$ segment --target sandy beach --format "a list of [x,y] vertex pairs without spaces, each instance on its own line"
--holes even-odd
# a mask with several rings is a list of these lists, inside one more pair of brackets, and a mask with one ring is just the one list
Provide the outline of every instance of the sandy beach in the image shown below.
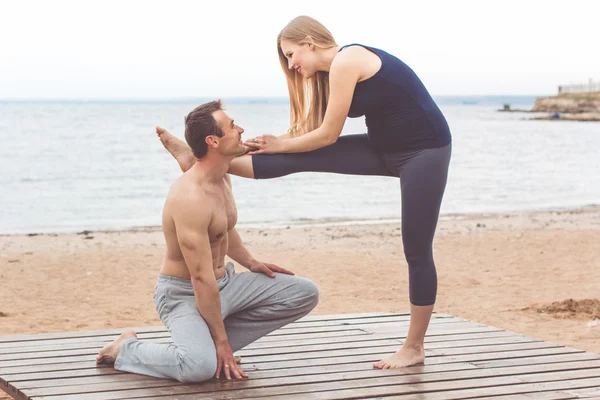
[[[472,320],[568,346],[600,353],[600,324],[591,321],[600,319],[600,206],[590,206],[583,209],[503,214],[443,215],[439,223],[434,248],[439,280],[437,311]],[[110,232],[83,232],[75,234],[0,235],[0,335],[132,327],[148,325],[160,325],[152,301],[153,290],[164,253],[164,241],[160,227]],[[409,310],[406,262],[403,255],[399,222],[375,222],[336,225],[286,226],[279,228],[239,228],[242,237],[257,259],[278,264],[315,281],[320,288],[322,298],[314,314],[374,312],[400,312]]]

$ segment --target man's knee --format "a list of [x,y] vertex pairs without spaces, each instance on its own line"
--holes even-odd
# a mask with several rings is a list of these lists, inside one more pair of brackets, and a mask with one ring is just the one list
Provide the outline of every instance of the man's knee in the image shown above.
[[178,380],[183,383],[196,383],[203,382],[212,378],[216,374],[217,362],[215,355],[201,354],[193,352],[182,352],[179,356],[179,369]]
[[298,305],[302,308],[307,308],[305,309],[311,310],[317,306],[319,299],[319,290],[316,284],[310,280],[305,278],[299,278],[296,284],[297,296],[299,303]]

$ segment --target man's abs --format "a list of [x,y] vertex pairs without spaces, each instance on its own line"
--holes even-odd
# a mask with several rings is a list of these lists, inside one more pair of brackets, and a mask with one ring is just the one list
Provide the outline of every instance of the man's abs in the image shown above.
[[[165,260],[164,264],[160,271],[161,275],[176,277],[182,279],[191,280],[191,276],[188,267],[183,259],[179,260],[171,259],[167,257]],[[225,272],[223,263],[218,263],[220,264],[214,267],[215,279],[219,279],[223,277]]]
[[[191,278],[190,272],[181,251],[176,237],[171,237],[171,235],[165,235],[166,239],[166,255],[164,264],[160,271],[161,275],[171,276],[183,279],[190,280]],[[226,255],[228,242],[227,233],[221,238],[212,243],[211,244],[211,256],[213,264],[213,268],[216,280],[222,278],[225,272],[224,267],[224,259]]]

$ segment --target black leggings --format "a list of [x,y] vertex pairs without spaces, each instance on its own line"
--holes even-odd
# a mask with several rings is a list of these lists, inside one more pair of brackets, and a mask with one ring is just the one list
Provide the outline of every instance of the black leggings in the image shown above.
[[411,303],[418,306],[431,305],[435,303],[437,290],[437,275],[432,252],[432,244],[446,183],[451,152],[451,144],[439,148],[400,152],[378,152],[370,143],[366,134],[341,136],[334,144],[311,152],[299,153],[253,155],[252,160],[255,179],[268,179],[299,172],[324,172],[357,175],[372,175],[400,177],[402,209],[402,234],[405,256],[409,266],[409,291]]

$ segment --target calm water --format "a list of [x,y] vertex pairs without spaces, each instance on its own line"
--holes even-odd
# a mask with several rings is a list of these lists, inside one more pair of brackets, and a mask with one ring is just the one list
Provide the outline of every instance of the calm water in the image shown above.
[[[202,101],[176,102],[62,103],[0,103],[0,233],[60,232],[159,225],[163,201],[171,183],[180,173],[177,165],[155,136],[154,125],[161,125],[182,137],[183,117]],[[521,102],[524,109],[531,106],[533,98],[510,99],[496,98],[448,98],[438,100],[453,132],[453,154],[448,185],[441,213],[464,213],[577,207],[592,204],[600,204],[600,124],[559,121],[529,121],[531,114],[495,112],[504,101]],[[399,182],[393,178],[304,173],[267,181],[258,181],[232,177],[239,211],[239,224],[282,224],[311,221],[398,218],[400,214]],[[283,133],[289,120],[287,102],[269,101],[225,101],[226,111],[246,130],[245,138],[264,133]],[[343,134],[365,132],[363,119],[347,121]]]

